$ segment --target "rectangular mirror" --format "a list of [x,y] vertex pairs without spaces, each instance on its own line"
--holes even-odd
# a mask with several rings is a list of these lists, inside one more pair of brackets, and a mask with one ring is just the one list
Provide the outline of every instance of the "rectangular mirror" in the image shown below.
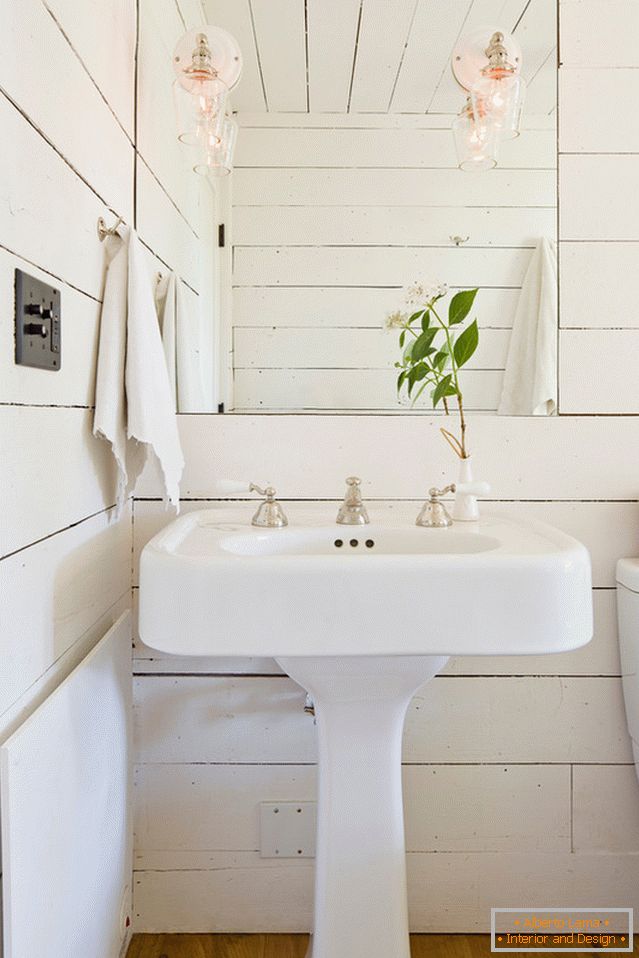
[[[219,253],[220,305],[216,319],[220,353],[220,398],[227,412],[432,412],[432,383],[415,399],[396,386],[404,361],[397,324],[424,306],[432,288],[444,283],[451,291],[436,306],[444,322],[455,291],[479,288],[470,315],[452,332],[458,336],[476,318],[479,332],[477,349],[459,374],[467,411],[552,415],[556,396],[557,0],[311,0],[307,1],[207,0],[207,19],[235,34],[244,55],[244,75],[230,97],[240,126],[233,175],[216,182],[227,244]],[[452,72],[475,85],[489,61],[484,51],[497,31],[503,31],[506,52],[527,84],[520,135],[510,139],[506,124],[497,133],[497,165],[480,171],[461,169],[452,127],[468,96]],[[422,285],[425,292],[406,303],[406,288]],[[492,144],[482,149],[490,166]],[[413,326],[421,334],[423,316]]]

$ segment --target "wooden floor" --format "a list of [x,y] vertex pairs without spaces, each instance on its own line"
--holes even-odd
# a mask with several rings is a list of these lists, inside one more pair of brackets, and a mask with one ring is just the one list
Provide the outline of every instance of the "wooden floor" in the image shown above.
[[[308,941],[307,935],[210,935],[200,934],[150,935],[134,935],[126,958],[305,958]],[[491,955],[489,935],[452,935],[431,934],[411,936],[411,958],[487,958]],[[633,955],[639,957],[639,945],[635,944]],[[555,958],[553,953],[543,952],[544,958]],[[530,952],[521,954],[535,954]]]

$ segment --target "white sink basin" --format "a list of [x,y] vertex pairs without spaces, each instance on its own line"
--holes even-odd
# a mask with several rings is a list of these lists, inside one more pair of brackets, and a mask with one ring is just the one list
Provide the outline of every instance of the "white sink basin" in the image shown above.
[[375,525],[349,527],[291,516],[292,527],[272,530],[251,529],[248,508],[242,523],[227,521],[222,510],[194,512],[175,521],[146,545],[140,561],[140,634],[148,646],[179,655],[275,656],[283,669],[313,695],[318,726],[319,790],[314,932],[309,956],[316,958],[410,958],[401,780],[401,742],[405,712],[414,692],[443,668],[449,655],[527,654],[566,651],[587,643],[592,633],[590,563],[586,549],[576,541],[544,524],[487,518],[441,530],[418,528],[409,521],[388,520]]
[[525,654],[565,651],[582,645],[591,637],[590,566],[587,550],[577,541],[542,523],[521,523],[503,518],[490,518],[445,529],[427,529],[388,522],[361,527],[305,525],[271,530],[252,529],[248,521],[241,525],[225,521],[218,510],[203,510],[180,517],[147,544],[141,556],[140,632],[145,642],[158,650],[183,655],[268,656],[302,655]]

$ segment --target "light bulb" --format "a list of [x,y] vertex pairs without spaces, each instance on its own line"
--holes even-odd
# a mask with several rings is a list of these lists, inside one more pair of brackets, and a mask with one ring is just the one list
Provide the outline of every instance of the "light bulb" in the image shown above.
[[465,171],[476,170],[491,170],[497,165],[497,149],[498,141],[497,128],[490,116],[484,116],[477,120],[468,101],[461,113],[453,122],[452,128],[457,152],[459,168]]

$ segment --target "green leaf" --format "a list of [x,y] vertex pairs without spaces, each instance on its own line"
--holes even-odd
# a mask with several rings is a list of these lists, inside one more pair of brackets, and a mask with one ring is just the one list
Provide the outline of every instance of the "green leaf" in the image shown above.
[[399,338],[399,347],[403,349],[405,341],[406,332],[407,331],[403,330],[400,335]]
[[397,392],[399,393],[401,389],[408,374],[406,370],[403,370],[399,375],[397,381]]
[[464,330],[457,340],[454,347],[454,358],[458,368],[462,366],[471,358],[478,346],[478,331],[477,322],[473,320],[473,323]]
[[423,331],[414,343],[411,355],[412,361],[418,361],[423,358],[437,332],[437,327]]
[[423,314],[422,319],[421,325],[424,332],[429,328],[430,320],[430,314],[429,310],[425,310]]
[[452,375],[448,374],[440,380],[432,394],[432,399],[433,407],[435,408],[440,400],[446,395],[448,394],[447,391],[451,384]]
[[411,324],[419,318],[423,313],[424,311],[425,310],[421,309],[411,315],[408,320],[408,324]]
[[428,374],[428,368],[424,363],[420,363],[410,369],[407,379],[408,383],[408,395],[410,396],[415,383],[424,379]]
[[478,289],[474,289],[461,291],[454,295],[449,306],[449,325],[456,325],[462,323],[472,308]]
[[445,344],[439,351],[435,356],[432,361],[433,367],[439,371],[442,371],[446,364],[449,358],[449,353],[447,344]]

